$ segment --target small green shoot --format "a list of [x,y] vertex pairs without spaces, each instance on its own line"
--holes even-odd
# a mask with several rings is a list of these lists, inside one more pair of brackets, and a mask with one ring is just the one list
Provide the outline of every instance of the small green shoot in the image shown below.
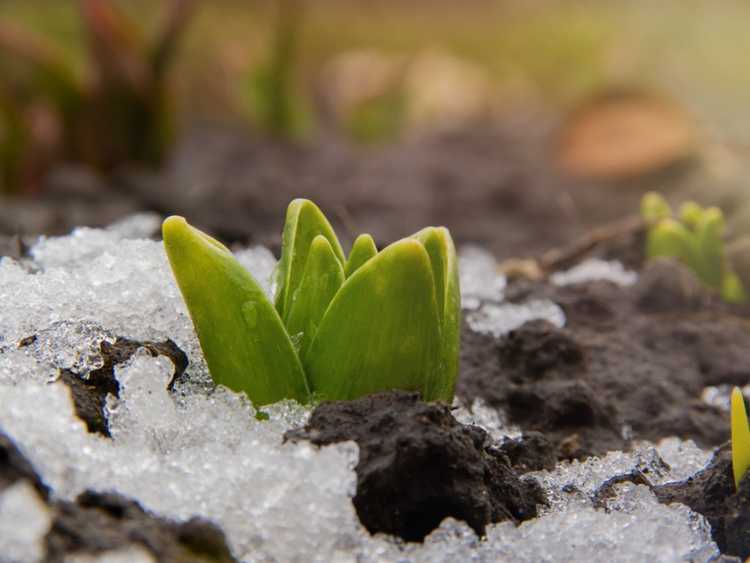
[[731,399],[731,434],[733,475],[736,489],[739,489],[741,481],[750,467],[750,427],[748,420],[743,394],[739,388],[735,387],[732,392]]
[[732,269],[728,259],[724,241],[725,222],[722,212],[716,207],[704,208],[694,202],[686,202],[680,209],[679,217],[674,217],[668,204],[659,193],[651,192],[643,197],[641,204],[641,215],[648,225],[646,248],[646,255],[648,259],[663,256],[676,258],[689,267],[705,285],[717,291],[726,302],[740,303],[746,301],[746,293],[739,278]]
[[460,323],[460,296],[455,248],[447,229],[429,227],[378,252],[370,235],[358,236],[347,261],[330,223],[311,201],[299,199],[290,203],[283,235],[282,254],[278,267],[275,307],[254,280],[222,244],[192,227],[179,217],[169,217],[163,224],[164,243],[172,269],[192,319],[214,382],[245,392],[258,406],[287,398],[305,402],[314,398],[351,399],[379,391],[398,389],[419,391],[425,400],[452,401],[458,366]]

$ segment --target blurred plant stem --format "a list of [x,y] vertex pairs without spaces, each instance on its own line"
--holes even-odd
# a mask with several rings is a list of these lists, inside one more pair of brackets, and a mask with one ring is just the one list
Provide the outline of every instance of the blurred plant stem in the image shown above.
[[0,193],[6,193],[11,192],[14,186],[18,185],[22,172],[22,152],[25,145],[25,130],[22,117],[18,109],[13,103],[9,96],[0,90]]
[[301,32],[304,22],[306,5],[304,0],[277,0],[274,25],[266,62],[253,70],[250,79],[250,100],[252,112],[259,128],[270,135],[287,140],[298,138],[304,133],[309,122],[300,97],[296,92],[296,74],[299,64],[299,48]]

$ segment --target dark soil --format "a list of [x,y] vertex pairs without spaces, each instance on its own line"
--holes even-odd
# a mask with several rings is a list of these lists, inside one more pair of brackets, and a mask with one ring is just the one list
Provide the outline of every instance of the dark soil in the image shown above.
[[554,166],[554,121],[545,117],[519,117],[515,120],[469,127],[462,131],[397,143],[388,146],[363,148],[325,134],[310,145],[296,146],[252,138],[242,131],[213,128],[195,129],[177,145],[161,171],[145,173],[127,169],[104,181],[85,171],[64,167],[47,179],[47,189],[33,199],[0,199],[0,235],[66,233],[78,225],[102,226],[135,211],[154,211],[165,215],[178,213],[227,242],[258,243],[278,247],[287,204],[295,197],[311,197],[327,213],[345,244],[362,232],[371,232],[380,246],[407,235],[427,225],[446,225],[458,243],[477,243],[494,252],[498,258],[536,256],[549,249],[570,243],[594,227],[638,211],[640,195],[647,189],[689,185],[702,173],[699,166],[672,172],[672,176],[620,185],[568,179]]
[[544,321],[533,321],[499,339],[464,328],[457,394],[468,402],[481,397],[490,405],[502,408],[524,431],[540,431],[553,444],[559,459],[581,458],[629,448],[631,437],[655,441],[668,436],[690,438],[703,447],[717,446],[729,438],[727,414],[700,401],[704,387],[719,384],[744,385],[750,378],[750,327],[744,310],[728,306],[704,290],[690,272],[675,262],[659,261],[648,265],[636,285],[625,289],[602,281],[558,288],[544,282],[511,284],[506,295],[512,302],[545,296],[562,306],[568,321],[562,330]]
[[[88,373],[86,378],[68,369],[61,369],[59,373],[61,381],[70,388],[77,416],[86,423],[88,431],[111,437],[105,410],[107,395],[111,394],[115,397],[119,397],[119,385],[114,374],[115,366],[126,363],[138,349],[144,348],[153,358],[161,354],[166,357],[174,364],[174,371],[169,386],[170,390],[176,381],[181,377],[188,365],[187,355],[170,339],[163,342],[140,342],[118,337],[114,343],[103,341],[100,346],[100,351],[103,362],[103,366]],[[36,337],[32,336],[21,340],[18,347],[23,347],[32,343]]]
[[513,468],[522,473],[543,470],[552,470],[556,466],[558,453],[556,445],[539,432],[529,431],[519,438],[506,441],[499,447],[499,451],[506,455]]
[[146,511],[136,502],[116,493],[83,492],[74,502],[50,499],[49,489],[29,462],[8,437],[0,432],[0,493],[18,480],[27,480],[37,490],[52,512],[53,523],[45,539],[46,553],[45,562],[62,563],[68,556],[84,554],[96,555],[111,550],[124,549],[135,544],[143,547],[160,562],[185,563],[229,562],[234,561],[222,531],[212,523],[199,518],[192,518],[183,524],[158,517]]
[[192,518],[186,522],[179,523],[159,518],[147,512],[136,502],[116,493],[99,493],[85,490],[74,502],[55,502],[55,518],[50,531],[46,537],[47,562],[62,562],[68,554],[96,554],[127,547],[133,544],[145,547],[160,562],[180,563],[185,562],[228,562],[235,561],[227,545],[223,532],[210,522],[199,518]]
[[465,521],[481,536],[488,524],[505,520],[520,522],[537,516],[537,504],[544,502],[544,496],[537,482],[518,478],[505,455],[492,446],[492,441],[483,429],[458,423],[444,404],[421,402],[416,393],[393,392],[379,394],[353,401],[324,402],[316,408],[306,428],[288,432],[285,438],[296,440],[306,439],[317,445],[353,440],[359,445],[360,456],[357,468],[357,491],[353,501],[361,522],[372,533],[382,532],[398,536],[408,541],[421,541],[448,516]]
[[736,491],[732,472],[731,449],[728,444],[718,450],[707,467],[685,481],[658,486],[653,489],[659,501],[666,504],[673,503],[681,503],[704,515],[711,525],[712,536],[723,554],[737,556],[744,560],[750,556],[750,475],[746,475],[740,485],[740,489]]
[[19,450],[13,441],[3,433],[0,433],[0,493],[8,487],[12,485],[19,480],[25,480],[29,482],[39,494],[42,499],[48,499],[50,494],[49,487],[44,483],[35,470],[32,465]]

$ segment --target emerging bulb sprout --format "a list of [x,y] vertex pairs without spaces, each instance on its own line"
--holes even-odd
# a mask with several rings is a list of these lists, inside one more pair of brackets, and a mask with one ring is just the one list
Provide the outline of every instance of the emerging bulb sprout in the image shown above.
[[705,285],[719,292],[725,301],[737,303],[746,301],[746,295],[741,281],[732,268],[727,257],[724,240],[725,223],[722,211],[715,207],[703,208],[695,202],[687,202],[682,205],[678,216],[674,217],[670,206],[662,196],[655,192],[648,192],[641,201],[641,215],[648,225],[646,248],[647,259],[663,256],[676,258],[689,267]]
[[283,235],[282,252],[277,271],[277,287],[273,305],[258,284],[225,246],[173,215],[163,223],[164,242],[170,264],[192,319],[214,382],[245,393],[255,404],[262,405],[289,398],[304,402],[312,398],[351,399],[379,391],[398,389],[419,391],[425,400],[452,401],[458,366],[460,319],[460,297],[456,253],[450,234],[444,227],[429,227],[378,252],[370,235],[360,235],[346,258],[332,227],[319,208],[310,201],[298,198],[289,205]]

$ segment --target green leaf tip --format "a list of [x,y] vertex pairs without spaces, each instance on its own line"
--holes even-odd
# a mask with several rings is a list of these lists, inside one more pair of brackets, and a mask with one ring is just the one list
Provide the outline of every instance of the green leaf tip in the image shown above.
[[294,199],[288,207],[282,238],[282,252],[277,271],[277,291],[275,301],[277,309],[283,320],[288,320],[292,297],[302,278],[309,251],[313,240],[316,236],[320,235],[326,238],[330,244],[336,257],[343,265],[345,261],[344,253],[333,229],[321,210],[311,200],[301,199]]
[[162,229],[165,248],[171,267],[195,328],[212,377],[217,384],[222,384],[236,391],[245,391],[255,404],[261,405],[288,398],[304,401],[309,397],[309,392],[303,370],[290,339],[276,311],[258,284],[225,246],[188,224],[183,218],[174,216],[165,220]]
[[689,228],[696,229],[700,223],[704,214],[702,207],[694,201],[687,201],[681,205],[679,213],[680,221]]
[[657,192],[648,192],[643,197],[641,201],[641,217],[649,224],[653,224],[663,219],[671,217],[672,213],[671,208],[663,196]]
[[329,304],[344,282],[345,276],[341,263],[336,256],[330,243],[324,236],[318,235],[313,239],[302,278],[298,288],[292,299],[289,316],[287,323],[287,329],[293,341],[297,340],[300,358],[304,356],[313,338]]
[[750,467],[750,429],[743,394],[739,388],[735,387],[732,392],[731,399],[731,433],[732,455],[732,463],[734,482],[738,490],[741,482]]
[[367,234],[361,234],[356,239],[353,245],[346,262],[345,271],[346,278],[351,276],[359,267],[377,254],[377,248],[371,235]]
[[461,318],[458,264],[454,245],[447,228],[431,226],[409,237],[398,241],[378,252],[371,235],[358,236],[346,260],[333,230],[321,211],[309,200],[295,200],[289,205],[283,237],[282,254],[277,270],[278,288],[273,306],[259,286],[224,245],[191,226],[181,217],[169,217],[163,226],[165,248],[176,279],[192,319],[214,382],[248,394],[250,399],[260,405],[286,398],[306,401],[313,397],[335,400],[356,398],[373,392],[397,389],[419,391],[424,399],[452,402],[457,374]]

